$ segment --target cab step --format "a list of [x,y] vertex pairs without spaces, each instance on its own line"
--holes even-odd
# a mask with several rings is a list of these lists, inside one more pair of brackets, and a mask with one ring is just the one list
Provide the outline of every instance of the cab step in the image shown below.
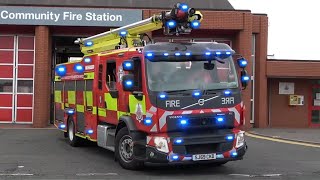
[[116,127],[114,126],[102,125],[98,125],[97,132],[97,142],[98,146],[99,146],[114,152],[115,150],[115,141]]

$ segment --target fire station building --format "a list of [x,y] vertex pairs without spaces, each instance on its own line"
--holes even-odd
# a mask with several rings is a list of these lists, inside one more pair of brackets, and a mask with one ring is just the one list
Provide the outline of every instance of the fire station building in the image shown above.
[[[153,0],[137,1],[115,1],[109,0],[101,1],[97,0],[85,1],[68,0],[56,1],[42,1],[30,0],[14,1],[0,0],[0,127],[15,126],[45,127],[53,123],[53,96],[54,68],[56,64],[62,63],[79,59],[82,55],[78,46],[73,43],[77,38],[86,37],[142,20],[171,7],[178,1],[159,1]],[[251,82],[243,93],[243,97],[246,108],[246,118],[245,123],[246,128],[255,127],[314,127],[320,124],[320,81],[316,80],[319,75],[320,62],[304,62],[289,60],[284,61],[267,59],[268,17],[264,14],[253,14],[249,11],[243,11],[235,10],[227,0],[209,0],[197,1],[185,0],[188,5],[201,11],[204,16],[200,29],[193,31],[190,35],[164,37],[161,30],[150,33],[155,42],[165,41],[176,42],[199,42],[212,41],[228,43],[236,52],[249,59],[248,72],[251,76]]]

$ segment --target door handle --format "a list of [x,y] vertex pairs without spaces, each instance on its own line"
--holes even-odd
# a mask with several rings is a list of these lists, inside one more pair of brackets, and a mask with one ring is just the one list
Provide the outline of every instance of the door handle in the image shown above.
[[86,109],[88,111],[92,111],[93,109],[93,107],[91,106],[87,106]]

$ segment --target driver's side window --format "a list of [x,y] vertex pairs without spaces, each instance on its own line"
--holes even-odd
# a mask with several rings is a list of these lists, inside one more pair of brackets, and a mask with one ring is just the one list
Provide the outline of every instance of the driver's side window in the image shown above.
[[107,64],[106,69],[106,81],[108,88],[112,90],[116,90],[116,84],[117,80],[116,73],[116,61],[110,60],[108,62],[107,60],[106,66]]

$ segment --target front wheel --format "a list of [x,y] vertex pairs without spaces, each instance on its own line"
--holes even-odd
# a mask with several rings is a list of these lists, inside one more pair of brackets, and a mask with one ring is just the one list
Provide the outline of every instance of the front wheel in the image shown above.
[[133,142],[132,138],[129,133],[128,129],[126,127],[121,129],[120,129],[116,136],[115,149],[115,154],[117,159],[122,167],[126,169],[135,170],[141,169],[144,165],[143,161],[138,161],[140,160],[135,159],[133,149]]
[[69,144],[74,147],[78,146],[80,145],[80,141],[81,139],[75,135],[75,126],[74,121],[70,118],[68,121],[68,133],[67,131],[68,136]]

